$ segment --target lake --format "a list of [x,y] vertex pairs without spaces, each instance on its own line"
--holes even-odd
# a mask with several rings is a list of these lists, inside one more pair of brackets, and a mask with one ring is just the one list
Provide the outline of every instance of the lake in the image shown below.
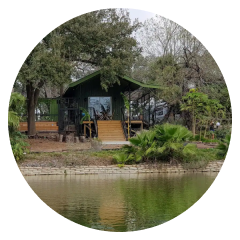
[[26,181],[38,196],[51,208],[61,215],[72,221],[87,227],[100,230],[122,232],[140,230],[156,226],[172,219],[182,213],[198,201],[214,181],[218,173],[171,173],[161,174],[150,173],[148,174],[110,174],[88,175],[53,175],[25,176]]

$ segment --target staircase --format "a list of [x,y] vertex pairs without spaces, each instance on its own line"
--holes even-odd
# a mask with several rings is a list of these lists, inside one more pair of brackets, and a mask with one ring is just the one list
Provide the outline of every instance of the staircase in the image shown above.
[[126,141],[126,139],[123,132],[122,125],[120,120],[101,120],[103,121],[99,120],[97,121],[98,129],[98,138],[103,141]]

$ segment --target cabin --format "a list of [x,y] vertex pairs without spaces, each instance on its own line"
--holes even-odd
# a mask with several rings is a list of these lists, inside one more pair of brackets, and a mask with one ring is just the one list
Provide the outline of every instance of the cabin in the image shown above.
[[[119,76],[119,84],[115,83],[106,91],[102,88],[100,79],[101,73],[99,70],[68,85],[62,95],[54,99],[39,99],[39,103],[36,109],[36,130],[41,132],[46,131],[56,131],[60,134],[65,135],[72,134],[76,136],[84,136],[88,138],[96,137],[103,141],[125,141],[136,134],[137,131],[148,128],[156,123],[164,114],[165,110],[161,105],[161,101],[157,101],[155,92],[160,86],[146,84],[135,80],[126,76],[122,77]],[[20,130],[27,131],[27,122],[20,124]]]

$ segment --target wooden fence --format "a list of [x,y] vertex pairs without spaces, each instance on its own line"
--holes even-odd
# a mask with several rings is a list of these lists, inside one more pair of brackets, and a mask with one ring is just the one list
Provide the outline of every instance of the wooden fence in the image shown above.
[[[45,121],[47,122],[35,122],[36,130],[38,132],[58,132],[58,129],[57,122],[51,122]],[[20,132],[24,132],[28,130],[28,126],[27,122],[20,122],[19,126],[19,130]]]

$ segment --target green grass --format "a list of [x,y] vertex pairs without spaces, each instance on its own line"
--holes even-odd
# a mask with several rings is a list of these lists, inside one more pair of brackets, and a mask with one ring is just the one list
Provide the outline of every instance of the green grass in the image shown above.
[[221,160],[225,159],[217,154],[219,153],[219,150],[212,148],[208,148],[210,149],[198,149],[195,156],[192,156],[183,160],[183,167],[186,169],[190,169],[205,168],[210,161]]
[[[69,163],[84,165],[107,164],[117,164],[113,157],[116,154],[124,151],[121,149],[117,149],[115,150],[104,150],[95,152],[90,150],[86,151],[74,151],[64,152],[42,153],[33,153],[27,154],[25,160],[20,162],[29,161],[35,161],[39,162],[44,161],[48,161],[51,165],[51,162],[58,161],[62,162],[65,164],[71,164]],[[220,160],[224,158],[218,155],[219,150],[212,148],[207,149],[197,149],[197,152],[195,156],[191,156],[187,157],[183,160],[183,165],[187,168],[195,168],[204,167],[209,161]],[[162,158],[157,161],[163,162],[165,158]]]
[[90,154],[88,155],[98,157],[104,158],[104,157],[108,158],[112,158],[114,154],[122,152],[122,150],[121,149],[118,149],[114,150],[105,150],[94,152],[90,152],[86,154]]
[[197,151],[197,155],[207,159],[207,160],[211,161],[216,160],[220,160],[224,158],[220,157],[219,156],[218,154],[219,150],[214,148],[210,148],[208,149],[198,149]]
[[113,155],[121,151],[122,150],[105,150],[99,151],[86,150],[82,151],[77,151],[57,152],[53,152],[49,153],[45,152],[41,153],[32,153],[26,154],[26,156],[24,160],[19,163],[21,163],[25,161],[50,161],[48,162],[55,160],[67,162],[71,161],[75,163],[76,162],[83,162],[87,163],[87,161],[91,163],[91,162],[95,161],[95,162],[99,161],[100,162],[109,162],[116,163],[113,159]]

